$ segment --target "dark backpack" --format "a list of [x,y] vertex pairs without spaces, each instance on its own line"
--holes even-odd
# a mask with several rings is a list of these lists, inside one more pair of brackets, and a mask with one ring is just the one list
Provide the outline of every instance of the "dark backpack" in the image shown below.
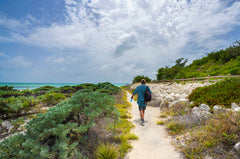
[[152,97],[151,98],[151,94],[149,90],[148,86],[146,86],[146,90],[144,94],[144,103],[149,102],[150,102]]

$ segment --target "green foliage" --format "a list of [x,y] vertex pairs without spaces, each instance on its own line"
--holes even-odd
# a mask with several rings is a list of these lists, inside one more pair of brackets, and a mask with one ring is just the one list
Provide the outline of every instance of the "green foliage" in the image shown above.
[[164,125],[166,122],[163,120],[159,120],[158,122],[157,120],[157,125]]
[[209,53],[207,56],[200,59],[194,60],[190,65],[186,66],[185,65],[187,61],[188,60],[182,61],[185,59],[181,58],[176,61],[174,66],[170,67],[160,68],[158,71],[157,78],[158,80],[179,79],[185,78],[200,77],[220,75],[226,75],[230,74],[235,75],[239,75],[240,73],[240,42],[238,41],[233,45],[223,50],[222,50],[215,52]]
[[167,124],[167,129],[168,129],[170,134],[173,135],[180,134],[183,130],[184,132],[184,125],[180,124],[179,123],[175,121],[172,121]]
[[155,76],[157,76],[157,80],[163,80],[172,79],[176,78],[176,76],[180,69],[181,70],[183,68],[188,60],[183,58],[180,58],[175,61],[175,65],[171,67],[165,66],[167,67],[158,69],[158,74]]
[[1,98],[6,98],[14,96],[16,97],[20,95],[20,92],[15,90],[0,90],[0,98],[3,97]]
[[115,129],[113,130],[118,132],[118,134],[116,134],[115,140],[120,143],[119,150],[119,151],[121,158],[124,158],[125,154],[129,151],[128,150],[132,148],[132,147],[129,142],[129,141],[133,136],[134,135],[130,133],[132,127],[134,127],[134,125],[125,117],[128,116],[129,116],[128,111],[128,110],[131,106],[131,105],[127,100],[127,96],[126,92],[121,91],[119,97],[117,97],[117,101],[115,105],[115,106],[120,113],[121,117],[119,122],[114,127]]
[[13,91],[13,87],[11,86],[6,86],[8,85],[4,86],[0,86],[0,90],[7,91]]
[[34,97],[13,97],[15,96],[8,98],[0,98],[0,114],[1,118],[20,117],[18,116],[26,115],[30,108],[35,106],[39,103],[38,100],[35,100]]
[[11,123],[13,126],[12,130],[11,128],[12,133],[16,132],[19,127],[24,124],[24,119],[25,118],[21,117],[15,120],[11,121]]
[[102,90],[103,89],[110,91],[107,93],[109,94],[113,94],[111,95],[116,94],[121,90],[120,88],[115,86],[112,84],[108,82],[104,82],[106,83],[98,83],[97,88],[98,89]]
[[151,82],[151,79],[148,77],[143,75],[141,76],[139,75],[135,77],[134,78],[132,82],[133,83],[141,82],[142,79],[145,79],[147,83],[148,82]]
[[65,99],[67,98],[63,95],[65,94],[60,93],[56,93],[52,91],[50,91],[48,92],[47,93],[43,95],[38,97],[39,100],[46,105],[49,106],[55,105]]
[[106,144],[102,143],[104,144],[100,144],[97,149],[96,154],[96,158],[99,159],[117,159],[119,156],[118,152],[118,148],[115,147],[117,146],[109,143]]
[[[96,121],[103,116],[109,116],[117,118],[119,114],[113,105],[115,103],[114,98],[104,93],[100,93],[91,91],[80,91],[75,94],[68,100],[60,103],[56,106],[49,109],[47,113],[43,114],[38,114],[36,118],[32,119],[28,124],[26,134],[24,135],[22,140],[19,140],[18,136],[11,137],[0,144],[1,152],[0,158],[7,158],[10,156],[13,158],[78,158],[83,158],[81,151],[78,146],[82,144],[86,144],[88,137],[88,132],[90,128],[94,126]],[[19,145],[11,147],[9,143]],[[15,152],[12,148],[16,149]]]
[[6,139],[2,142],[0,144],[0,158],[3,159],[18,158],[22,158],[20,152],[22,152],[23,147],[22,144],[26,139],[26,136],[22,134],[17,134],[17,135],[10,137]]
[[190,101],[194,101],[194,105],[199,105],[203,103],[207,104],[212,107],[212,106],[217,105],[223,105],[227,107],[231,107],[231,103],[236,102],[236,103],[240,102],[240,80],[237,78],[229,78],[212,85],[203,87],[196,88],[189,96]]
[[46,85],[48,86],[44,86],[34,89],[34,91],[50,91],[56,88],[53,86]]

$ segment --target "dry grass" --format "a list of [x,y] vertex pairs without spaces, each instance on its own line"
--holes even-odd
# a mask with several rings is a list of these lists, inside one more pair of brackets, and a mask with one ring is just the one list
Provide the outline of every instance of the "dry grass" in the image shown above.
[[234,153],[232,149],[235,143],[239,141],[240,131],[240,114],[235,112],[227,112],[223,114],[214,115],[209,121],[208,120],[205,126],[200,126],[193,129],[191,131],[190,139],[185,141],[185,146],[182,147],[182,149],[185,154],[188,158],[200,158],[207,155],[212,157],[215,158],[233,158]]

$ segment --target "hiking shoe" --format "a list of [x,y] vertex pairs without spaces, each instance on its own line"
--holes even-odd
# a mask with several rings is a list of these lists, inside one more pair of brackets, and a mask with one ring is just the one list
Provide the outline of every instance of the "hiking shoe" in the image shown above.
[[143,127],[145,123],[144,122],[143,120],[141,123],[141,124]]

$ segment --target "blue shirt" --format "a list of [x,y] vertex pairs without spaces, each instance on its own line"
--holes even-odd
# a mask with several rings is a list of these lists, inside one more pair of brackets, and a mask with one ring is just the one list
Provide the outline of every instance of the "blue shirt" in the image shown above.
[[[133,95],[138,94],[138,98],[137,102],[139,106],[145,106],[148,104],[144,103],[144,95],[147,88],[148,87],[144,84],[142,84],[136,88],[133,93]],[[149,87],[148,88],[149,92],[152,93]]]

